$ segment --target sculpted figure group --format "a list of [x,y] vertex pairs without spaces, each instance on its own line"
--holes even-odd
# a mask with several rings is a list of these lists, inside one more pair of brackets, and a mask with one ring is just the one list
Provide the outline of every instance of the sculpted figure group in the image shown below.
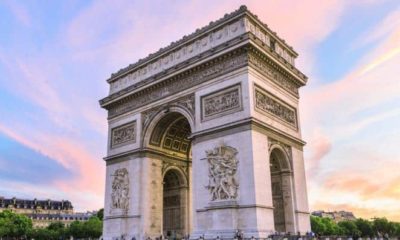
[[206,152],[207,159],[209,164],[209,185],[205,187],[208,188],[210,192],[212,201],[217,200],[227,200],[236,199],[239,185],[235,177],[237,171],[238,161],[236,157],[238,152],[235,148],[228,146],[223,145],[214,149]]
[[113,181],[112,182],[112,195],[111,193],[112,200],[112,204],[111,209],[117,209],[128,210],[129,202],[129,179],[128,172],[126,168],[121,168],[123,169],[117,169],[112,176],[114,177]]

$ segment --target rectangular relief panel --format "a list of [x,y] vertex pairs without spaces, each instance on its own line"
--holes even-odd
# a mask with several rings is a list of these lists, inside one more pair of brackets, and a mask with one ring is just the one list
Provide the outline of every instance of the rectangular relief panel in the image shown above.
[[112,128],[111,133],[111,148],[113,148],[136,142],[136,124],[137,126],[136,120],[131,122],[130,122],[114,128]]
[[201,117],[202,121],[205,121],[223,116],[236,112],[243,110],[242,104],[241,89],[241,84],[236,85],[232,86],[226,88],[206,95],[201,97]]
[[279,120],[285,124],[297,130],[297,116],[296,109],[288,104],[284,102],[277,97],[267,91],[256,85],[254,85],[255,110],[264,114],[264,115],[271,116],[274,118]]

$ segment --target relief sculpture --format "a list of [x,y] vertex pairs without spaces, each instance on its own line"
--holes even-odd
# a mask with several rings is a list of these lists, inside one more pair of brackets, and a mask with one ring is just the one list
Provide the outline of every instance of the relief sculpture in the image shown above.
[[237,192],[239,185],[237,181],[235,176],[237,171],[238,163],[236,156],[238,152],[235,148],[228,146],[222,145],[219,147],[217,147],[212,150],[206,151],[206,158],[209,164],[209,185],[205,187],[210,191],[212,201],[217,200],[231,200],[237,198]]
[[132,122],[112,129],[111,138],[111,146],[114,147],[117,145],[134,142],[136,141],[136,121]]
[[111,209],[118,209],[125,210],[127,211],[129,207],[129,179],[128,172],[126,168],[121,168],[123,169],[117,169],[112,176],[113,176],[112,187],[112,192],[111,196],[112,200],[111,205]]
[[256,88],[255,93],[255,100],[256,102],[255,107],[258,109],[262,110],[264,112],[271,114],[289,124],[297,128],[297,124],[296,113],[294,109],[291,109],[278,101],[271,97],[267,93]]
[[215,116],[216,117],[231,113],[237,111],[241,109],[240,85],[238,85],[233,87],[211,94],[202,98],[202,113],[203,119],[207,119],[211,118]]

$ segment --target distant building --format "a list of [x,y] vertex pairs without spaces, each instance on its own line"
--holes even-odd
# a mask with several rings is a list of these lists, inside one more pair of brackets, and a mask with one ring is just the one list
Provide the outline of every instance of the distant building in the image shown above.
[[316,211],[312,212],[312,215],[315,216],[327,218],[329,218],[336,222],[338,222],[346,220],[355,220],[356,218],[352,212],[344,211],[339,211],[327,212],[320,210],[321,211]]
[[94,216],[98,212],[85,212],[87,213],[83,213],[61,214],[27,214],[28,217],[32,219],[33,225],[33,227],[38,228],[42,228],[47,227],[50,223],[55,222],[61,222],[68,226],[71,222],[76,221],[85,221],[89,220],[90,217]]
[[96,212],[78,213],[74,213],[72,204],[69,200],[56,201],[48,199],[49,200],[39,200],[35,199],[31,200],[12,198],[8,199],[0,196],[0,212],[7,210],[20,214],[23,214],[32,219],[33,227],[44,227],[48,226],[52,222],[62,222],[67,225],[74,221],[86,221],[92,216],[96,214]]

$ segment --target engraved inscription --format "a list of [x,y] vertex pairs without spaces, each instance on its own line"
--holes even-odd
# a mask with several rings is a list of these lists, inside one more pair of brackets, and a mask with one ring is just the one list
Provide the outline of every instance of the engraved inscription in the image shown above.
[[288,106],[285,105],[276,99],[270,94],[256,87],[255,92],[255,102],[256,100],[255,108],[260,110],[265,113],[271,114],[276,117],[293,126],[297,128],[297,124],[296,111],[292,108]]
[[203,119],[207,119],[224,115],[241,110],[242,106],[241,101],[241,94],[240,85],[236,85],[236,86],[216,92],[202,98],[202,113]]
[[128,123],[118,127],[112,129],[111,136],[111,147],[113,147],[124,144],[136,142],[136,120],[132,122]]

